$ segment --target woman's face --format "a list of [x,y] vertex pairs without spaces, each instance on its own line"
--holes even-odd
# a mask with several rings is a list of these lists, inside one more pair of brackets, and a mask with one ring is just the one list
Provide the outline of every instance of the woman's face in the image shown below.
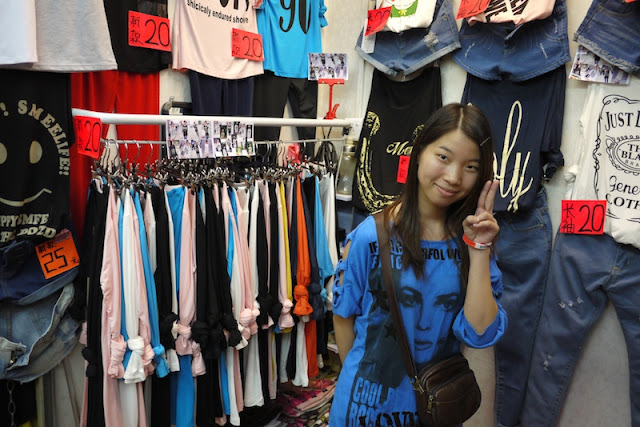
[[432,209],[441,210],[462,199],[468,195],[479,180],[480,152],[478,145],[460,130],[456,129],[447,133],[427,146],[420,154],[417,173],[419,184],[419,200],[421,209]]

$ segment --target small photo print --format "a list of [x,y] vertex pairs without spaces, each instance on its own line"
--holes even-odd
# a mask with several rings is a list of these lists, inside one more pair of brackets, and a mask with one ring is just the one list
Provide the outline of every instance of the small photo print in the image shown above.
[[347,80],[348,76],[347,53],[308,53],[308,80],[316,81],[322,79],[342,79]]
[[571,72],[569,78],[585,81],[602,83],[627,85],[630,81],[630,75],[626,72],[611,64],[606,61],[599,56],[588,50],[583,46],[579,44],[574,61],[571,68]]

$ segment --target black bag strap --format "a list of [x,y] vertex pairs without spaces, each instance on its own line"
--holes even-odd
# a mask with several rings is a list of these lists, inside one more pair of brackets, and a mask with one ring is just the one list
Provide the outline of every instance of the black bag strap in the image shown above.
[[417,378],[417,370],[411,354],[410,348],[394,289],[394,284],[391,266],[391,256],[389,240],[389,236],[384,223],[384,211],[374,214],[379,245],[380,259],[385,287],[394,324],[402,353],[404,363],[414,390],[418,392],[424,392]]

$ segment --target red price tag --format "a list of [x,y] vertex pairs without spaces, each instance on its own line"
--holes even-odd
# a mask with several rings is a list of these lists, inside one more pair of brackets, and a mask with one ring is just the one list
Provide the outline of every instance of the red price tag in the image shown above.
[[98,118],[82,116],[76,116],[74,120],[76,136],[77,153],[97,159],[100,155],[100,140],[102,128],[100,119]]
[[383,29],[390,15],[391,11],[391,7],[386,7],[384,8],[369,10],[368,13],[367,27],[364,35],[367,36],[378,32]]
[[490,0],[461,0],[456,18],[457,19],[461,19],[480,14],[486,10]]
[[80,261],[72,236],[69,230],[64,229],[53,238],[37,246],[36,251],[44,276],[47,279],[54,277],[79,265]]
[[263,51],[262,36],[259,34],[245,31],[233,28],[232,31],[232,56],[245,59],[257,61],[264,61]]
[[401,155],[399,159],[399,162],[397,176],[397,182],[402,184],[406,183],[410,158],[410,156],[405,155]]
[[129,11],[128,40],[128,44],[132,46],[152,49],[166,51],[171,51],[170,34],[170,19],[133,11]]
[[562,214],[561,219],[560,232],[568,234],[603,234],[604,223],[606,215],[606,200],[562,200]]

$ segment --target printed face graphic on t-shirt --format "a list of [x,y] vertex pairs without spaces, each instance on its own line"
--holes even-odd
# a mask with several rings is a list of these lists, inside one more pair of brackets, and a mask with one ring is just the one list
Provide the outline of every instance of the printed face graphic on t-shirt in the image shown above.
[[[456,339],[447,327],[443,333],[441,325],[450,325],[463,305],[455,266],[452,261],[459,258],[458,251],[440,242],[423,248],[424,259],[430,265],[427,269],[429,276],[418,280],[412,271],[402,268],[402,245],[392,240],[391,253],[391,263],[397,300],[410,345],[414,350],[414,359],[419,367],[439,355],[450,354],[455,349]],[[348,407],[349,425],[396,425],[375,423],[394,418],[397,414],[380,412],[388,403],[403,399],[400,387],[406,376],[406,369],[399,354],[397,336],[393,322],[379,261],[377,242],[371,242],[368,247],[374,268],[369,272],[367,300],[371,299],[367,312],[361,314],[367,321],[365,342],[361,360],[355,374]],[[405,413],[401,416],[411,418],[416,414]],[[411,425],[411,421],[407,419],[404,425]]]
[[0,244],[10,241],[17,237],[38,236],[49,238],[55,236],[56,230],[48,226],[51,209],[56,203],[56,190],[63,186],[69,175],[69,145],[66,132],[56,117],[41,106],[27,99],[21,99],[14,103],[0,102],[0,182],[4,184],[0,186]]

